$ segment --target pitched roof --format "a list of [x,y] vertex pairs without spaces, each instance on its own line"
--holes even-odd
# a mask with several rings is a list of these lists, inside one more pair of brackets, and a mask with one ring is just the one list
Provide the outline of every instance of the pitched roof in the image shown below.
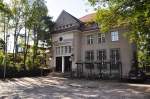
[[93,14],[89,14],[84,16],[78,19],[81,21],[86,23],[87,22],[95,21],[96,13],[91,13]]
[[77,18],[72,15],[64,10],[63,11],[71,16],[73,17],[71,18],[74,18],[77,22],[82,23],[80,20],[80,19]]
[[62,10],[61,14],[59,16],[56,21],[60,18],[63,13],[65,13],[72,17],[73,19],[80,23],[81,23],[81,21],[69,13],[64,10]]
[[[87,30],[96,29],[98,28],[95,20],[96,14],[96,13],[89,14],[80,18],[79,19],[75,17],[69,13],[64,10],[63,10],[55,22],[55,28],[53,32],[54,33],[58,32],[56,33],[58,33],[66,31],[75,30],[84,30],[82,31]],[[86,23],[91,23],[87,25]]]

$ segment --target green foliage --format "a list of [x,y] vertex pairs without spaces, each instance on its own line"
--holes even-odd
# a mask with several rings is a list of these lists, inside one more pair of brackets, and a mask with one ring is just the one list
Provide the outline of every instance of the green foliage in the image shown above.
[[[9,73],[9,74],[16,73],[24,71],[32,71],[37,70],[45,65],[40,61],[45,58],[43,54],[44,53],[43,48],[39,48],[38,43],[40,40],[41,42],[45,41],[46,45],[51,45],[51,36],[50,32],[52,31],[54,24],[52,21],[52,17],[48,17],[48,10],[44,0],[34,0],[33,5],[29,5],[29,0],[10,0],[9,2],[10,6],[6,3],[1,2],[4,0],[0,0],[0,14],[3,16],[0,16],[2,25],[0,25],[0,28],[5,29],[3,30],[4,40],[0,38],[0,65],[2,65],[0,68],[0,74],[6,65],[7,68],[6,68]],[[6,49],[5,48],[7,44],[6,40],[7,38],[6,37],[9,31],[12,31],[14,36],[14,41],[11,43],[14,43],[14,48],[13,53],[8,53]],[[17,53],[17,45],[18,45],[23,48],[23,52],[19,53],[18,51]],[[33,42],[34,40],[34,45],[28,45],[32,37]],[[24,31],[24,35],[23,33],[19,31]],[[37,52],[40,51],[40,53]]]
[[32,68],[32,59],[28,57],[26,61],[26,65],[27,65],[26,69],[29,70]]
[[48,10],[45,4],[44,0],[35,0],[31,9],[31,15],[27,21],[28,27],[28,28],[32,28],[37,35],[37,39],[40,40],[49,40],[50,38],[50,32],[52,31],[54,24],[52,21],[52,17],[50,17],[46,14],[48,14]]
[[4,5],[2,1],[0,1],[0,10],[4,10]]
[[0,65],[4,64],[3,63],[4,58],[4,54],[2,50],[0,50]]
[[33,54],[32,52],[33,56],[31,57],[34,57],[32,61],[33,66],[34,64],[38,65],[37,61],[39,61],[37,56],[37,52],[39,48],[38,44],[40,40],[40,42],[42,42],[46,41],[46,43],[49,44],[51,45],[51,43],[47,43],[48,42],[52,41],[50,40],[51,38],[50,32],[52,31],[54,23],[53,25],[53,22],[51,20],[53,19],[47,15],[48,13],[47,6],[45,5],[45,1],[43,0],[35,0],[33,3],[32,7],[31,8],[30,16],[27,21],[27,27],[28,29],[32,29],[33,31],[34,40],[33,51],[32,50]]
[[2,39],[0,39],[0,49],[4,49],[5,43],[6,42]]
[[[149,61],[150,61],[150,28],[149,30],[150,24],[150,0],[88,0],[91,4],[93,6],[97,8],[97,19],[96,19],[102,31],[105,32],[111,29],[112,28],[120,27],[124,27],[128,28],[128,32],[126,35],[128,36],[129,40],[136,43],[137,45],[138,51],[138,55],[139,61],[144,61],[142,60]],[[107,6],[103,6],[102,8],[102,4],[104,4]]]

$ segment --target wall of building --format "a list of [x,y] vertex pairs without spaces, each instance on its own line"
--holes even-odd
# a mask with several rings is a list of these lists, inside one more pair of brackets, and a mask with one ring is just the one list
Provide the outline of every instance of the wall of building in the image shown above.
[[[73,43],[74,33],[76,33],[76,31],[70,31],[68,32],[64,32],[56,34],[53,34],[52,38],[53,44],[53,50],[52,48],[53,53],[52,58],[53,56],[52,61],[52,66],[55,67],[56,67],[56,61],[55,63],[56,59],[55,61],[56,57],[58,57],[71,56],[73,51]],[[57,47],[61,47],[62,46],[71,46],[71,53],[64,53],[56,54],[56,49]],[[62,41],[60,41],[60,38],[62,38]]]
[[72,63],[73,61],[72,65],[72,69],[75,69],[76,67],[76,62],[82,61],[81,55],[82,55],[81,53],[82,49],[82,32],[80,31],[76,31],[75,33],[74,31],[73,45],[73,59]]
[[[55,68],[55,58],[61,56],[71,56],[73,53],[72,68],[73,69],[77,68],[76,67],[76,62],[82,61],[83,63],[85,60],[85,52],[88,50],[94,50],[94,61],[98,60],[97,59],[97,54],[96,56],[97,50],[104,49],[106,50],[107,56],[107,61],[110,61],[110,49],[114,48],[118,48],[120,49],[120,53],[122,65],[123,74],[124,76],[128,75],[128,73],[130,69],[132,64],[133,54],[132,44],[129,41],[124,35],[126,31],[126,29],[119,29],[115,30],[111,30],[114,31],[118,31],[119,33],[119,41],[111,41],[111,31],[105,34],[106,36],[105,40],[106,39],[105,43],[98,44],[98,36],[99,30],[88,31],[84,32],[78,31],[62,32],[64,33],[53,34],[53,43],[54,41],[53,50],[53,62],[52,64]],[[72,53],[68,54],[64,54],[56,55],[56,47],[59,46],[65,46],[68,45],[72,46]],[[94,44],[89,45],[88,43],[87,45],[87,36],[91,34],[94,35]],[[63,41],[59,41],[60,36],[61,37],[63,38]]]
[[[78,46],[78,50],[77,52],[76,50],[75,54],[79,54],[78,53],[79,50],[80,55],[76,55],[79,56],[74,58],[76,58],[75,61],[78,61],[78,57],[82,57],[80,59],[83,61],[85,61],[85,52],[88,50],[94,50],[94,58],[95,62],[97,58],[96,54],[96,51],[100,49],[106,49],[107,55],[107,59],[109,62],[110,58],[110,49],[115,48],[120,48],[120,52],[122,65],[123,66],[122,68],[124,77],[126,75],[127,75],[131,67],[131,63],[133,58],[133,52],[132,45],[126,37],[124,37],[124,35],[126,31],[125,29],[118,29],[117,31],[119,32],[119,41],[111,41],[111,30],[110,32],[106,33],[106,42],[104,43],[98,44],[98,40],[97,39],[99,31],[100,30],[90,31],[80,33],[80,36],[76,36],[76,40],[78,40],[75,42],[81,42],[77,44],[79,45],[75,45],[75,47]],[[91,34],[94,34],[94,44],[88,45],[87,42],[87,36]],[[116,31],[116,30],[112,30],[112,31]],[[78,35],[79,35],[79,34],[75,34]]]

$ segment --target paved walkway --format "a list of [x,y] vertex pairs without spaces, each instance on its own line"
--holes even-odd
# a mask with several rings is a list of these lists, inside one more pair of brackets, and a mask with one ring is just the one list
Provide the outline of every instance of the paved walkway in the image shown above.
[[98,81],[78,80],[70,80],[65,78],[57,77],[53,77],[49,76],[47,77],[43,77],[31,78],[25,77],[27,78],[13,79],[4,81],[0,81],[0,99],[150,99],[150,85],[135,84],[123,83],[116,82],[112,81]]

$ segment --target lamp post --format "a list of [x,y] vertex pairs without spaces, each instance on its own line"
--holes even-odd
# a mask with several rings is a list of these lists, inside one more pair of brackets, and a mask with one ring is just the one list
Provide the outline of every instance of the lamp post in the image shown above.
[[5,49],[4,47],[5,51],[4,64],[4,72],[3,77],[5,80],[6,76],[6,72],[7,60],[7,43],[8,39],[10,36],[11,35],[6,35],[6,40]]
[[72,72],[72,62],[74,58],[74,55],[72,54],[69,59],[69,60],[71,64],[70,63],[71,70]]

